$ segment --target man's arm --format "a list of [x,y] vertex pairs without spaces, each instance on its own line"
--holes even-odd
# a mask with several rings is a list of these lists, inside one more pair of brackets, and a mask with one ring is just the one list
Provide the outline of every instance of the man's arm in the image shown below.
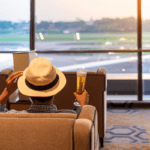
[[15,83],[14,81],[19,78],[19,77],[23,75],[23,72],[21,71],[13,73],[6,79],[6,81],[7,86],[6,87],[0,96],[0,112],[3,112],[6,105],[7,100],[10,95],[17,89],[17,80]]

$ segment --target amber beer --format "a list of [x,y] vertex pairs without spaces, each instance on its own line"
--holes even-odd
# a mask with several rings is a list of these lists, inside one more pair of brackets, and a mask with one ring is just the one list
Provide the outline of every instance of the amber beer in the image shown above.
[[86,75],[87,73],[86,69],[78,69],[77,72],[77,92],[78,94],[82,94],[85,88],[86,79]]

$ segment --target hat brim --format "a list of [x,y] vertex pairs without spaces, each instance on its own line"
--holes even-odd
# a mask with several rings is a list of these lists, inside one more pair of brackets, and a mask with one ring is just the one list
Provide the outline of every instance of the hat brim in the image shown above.
[[32,97],[47,97],[55,95],[63,89],[66,84],[66,78],[65,76],[59,69],[55,68],[56,70],[57,75],[58,73],[59,79],[56,85],[53,87],[49,89],[42,91],[38,91],[30,88],[26,85],[25,80],[25,76],[23,73],[23,77],[22,75],[18,80],[18,83],[17,83],[19,91],[24,95]]

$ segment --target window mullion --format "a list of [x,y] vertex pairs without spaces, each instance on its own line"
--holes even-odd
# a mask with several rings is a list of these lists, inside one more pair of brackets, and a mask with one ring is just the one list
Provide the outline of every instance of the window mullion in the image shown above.
[[143,98],[142,97],[143,92],[142,81],[142,50],[141,52],[142,46],[142,24],[141,9],[141,0],[137,0],[137,43],[139,52],[138,53],[138,100],[141,101],[142,101]]
[[35,0],[30,0],[30,50],[34,50],[35,48]]

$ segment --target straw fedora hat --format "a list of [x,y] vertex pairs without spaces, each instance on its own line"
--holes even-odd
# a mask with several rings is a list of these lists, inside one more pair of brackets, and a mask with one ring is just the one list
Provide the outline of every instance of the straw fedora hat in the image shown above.
[[18,80],[18,88],[20,92],[24,95],[32,97],[47,97],[52,96],[56,94],[61,91],[64,87],[66,83],[66,78],[63,73],[52,65],[51,62],[46,59],[42,57],[38,57],[40,58],[34,58],[36,59],[32,60],[28,67],[24,70],[23,75]]

